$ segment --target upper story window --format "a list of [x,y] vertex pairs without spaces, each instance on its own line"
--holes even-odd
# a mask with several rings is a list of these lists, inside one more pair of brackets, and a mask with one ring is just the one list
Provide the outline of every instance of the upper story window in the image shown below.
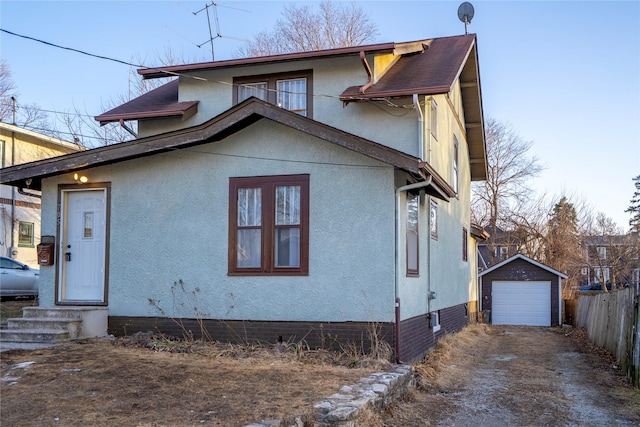
[[499,246],[495,248],[495,255],[496,259],[500,260],[504,260],[508,258],[508,256],[509,250],[507,246]]
[[607,248],[605,247],[597,247],[596,250],[598,259],[602,260],[606,260],[607,256]]
[[431,100],[430,109],[430,131],[432,136],[437,140],[438,136],[438,110],[436,101],[433,99]]
[[453,176],[453,188],[456,193],[458,192],[459,172],[459,146],[457,138],[454,134],[453,137],[453,161],[452,166],[453,172],[452,170]]
[[243,77],[234,79],[234,104],[239,103],[253,96],[288,110],[307,117],[311,117],[312,105],[311,86],[312,88],[312,72],[309,70],[293,73],[263,75],[257,76]]
[[229,275],[308,275],[309,175],[286,175],[277,176],[230,178],[229,251]]

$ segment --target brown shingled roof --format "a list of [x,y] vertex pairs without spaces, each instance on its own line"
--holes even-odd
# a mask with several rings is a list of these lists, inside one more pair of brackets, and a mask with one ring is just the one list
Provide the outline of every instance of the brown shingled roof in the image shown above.
[[449,92],[461,72],[467,58],[474,44],[475,36],[471,35],[459,36],[433,39],[426,50],[421,52],[402,56],[379,80],[363,93],[360,92],[361,86],[353,86],[348,88],[342,93],[340,98],[344,101],[384,97],[409,96],[414,94],[425,95],[439,94]]
[[392,52],[400,45],[405,46],[413,43],[381,43],[377,44],[310,51],[255,57],[190,64],[168,66],[159,68],[146,68],[138,69],[137,72],[145,79],[168,77],[174,76],[177,74],[206,70],[260,64],[260,65],[311,59],[316,58],[327,58],[341,56],[357,55],[363,51],[369,53]]
[[136,120],[145,118],[168,117],[174,116],[180,117],[184,120],[194,115],[197,111],[198,101],[178,102],[178,78],[170,82],[100,115],[95,117],[95,120],[99,121],[101,125],[111,122],[116,122],[122,120]]

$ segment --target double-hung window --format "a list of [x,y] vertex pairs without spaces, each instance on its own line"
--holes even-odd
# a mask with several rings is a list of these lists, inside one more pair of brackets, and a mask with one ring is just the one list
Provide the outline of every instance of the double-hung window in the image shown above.
[[266,75],[237,78],[234,79],[234,104],[239,103],[253,96],[288,110],[307,117],[311,117],[311,92],[312,75],[311,71],[302,71],[293,73]]
[[248,177],[230,179],[229,258],[229,275],[308,275],[308,267],[309,179],[309,175],[292,175],[286,176]]

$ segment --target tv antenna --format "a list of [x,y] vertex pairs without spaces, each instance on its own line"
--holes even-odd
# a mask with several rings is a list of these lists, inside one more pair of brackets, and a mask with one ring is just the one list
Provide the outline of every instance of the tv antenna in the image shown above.
[[470,24],[474,16],[474,8],[472,4],[468,2],[464,2],[459,6],[458,11],[458,16],[460,21],[464,22],[465,26],[465,35],[468,35],[467,29],[467,25]]
[[[200,12],[205,11],[207,18],[209,32],[210,36],[208,40],[200,44],[196,44],[197,47],[200,48],[210,42],[211,46],[212,61],[216,60],[215,59],[214,52],[214,40],[218,38],[222,38],[223,36],[220,31],[220,28],[218,14],[218,6],[225,7],[242,11],[247,12],[249,11],[221,5],[212,0],[209,5],[208,3],[201,9],[197,11],[192,13],[197,16]],[[209,10],[211,6],[213,15],[215,28],[216,32],[214,37],[212,29],[211,22],[211,18]],[[227,36],[224,37],[242,41],[246,41],[245,39],[241,39]]]

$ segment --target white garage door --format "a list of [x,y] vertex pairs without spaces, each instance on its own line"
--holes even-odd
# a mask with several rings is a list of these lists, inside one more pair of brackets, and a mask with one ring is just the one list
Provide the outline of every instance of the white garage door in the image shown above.
[[493,281],[492,292],[492,324],[515,325],[544,326],[551,326],[551,287],[549,281]]

